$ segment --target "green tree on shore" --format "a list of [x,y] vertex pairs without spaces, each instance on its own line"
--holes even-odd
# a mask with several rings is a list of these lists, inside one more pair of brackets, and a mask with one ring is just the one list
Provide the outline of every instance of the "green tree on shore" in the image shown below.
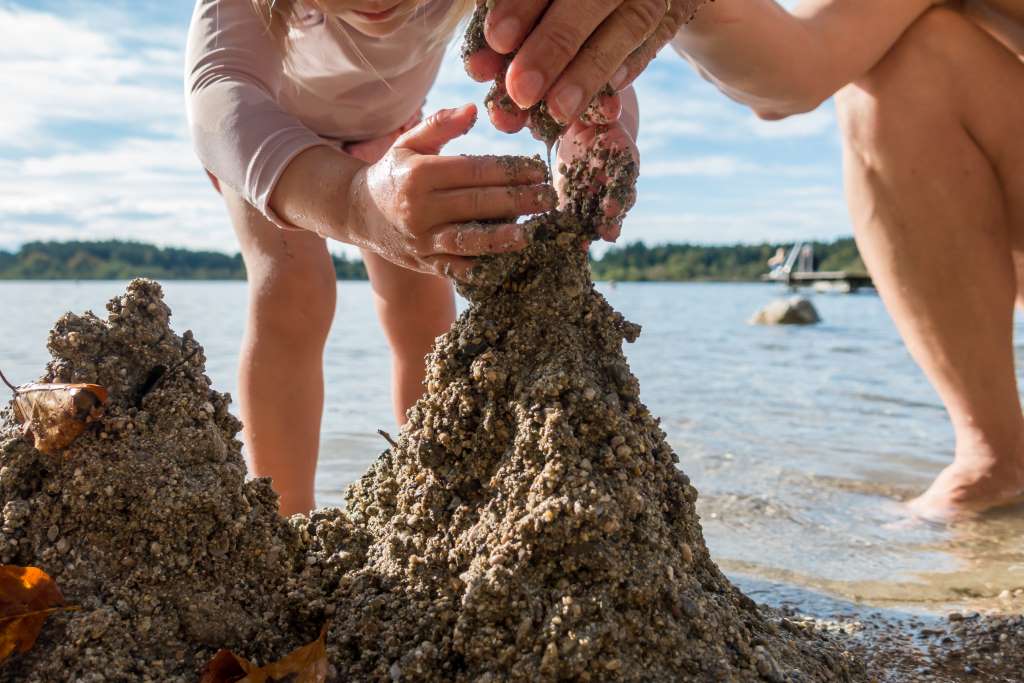
[[[29,242],[13,253],[0,251],[0,279],[52,280],[57,279],[86,280],[108,279],[121,280],[144,277],[166,280],[240,280],[245,278],[245,268],[241,256],[211,251],[195,251],[178,248],[164,248],[137,242],[106,240],[107,241]],[[689,244],[674,244],[650,246],[637,242],[619,247],[612,247],[599,259],[591,261],[595,279],[626,281],[757,281],[767,270],[767,261],[780,246],[787,249],[792,245],[771,244],[714,246]],[[853,240],[847,238],[828,243],[813,243],[820,270],[844,270],[857,273],[866,272]],[[365,280],[368,275],[361,260],[335,256],[333,265],[340,280]]]

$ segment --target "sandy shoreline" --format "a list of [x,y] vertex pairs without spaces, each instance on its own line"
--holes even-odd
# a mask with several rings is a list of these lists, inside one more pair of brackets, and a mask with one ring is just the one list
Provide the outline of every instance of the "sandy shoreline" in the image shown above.
[[989,601],[982,603],[971,601],[960,604],[926,605],[917,604],[881,607],[845,600],[796,585],[769,581],[746,575],[729,573],[731,580],[765,609],[794,622],[813,626],[836,636],[866,665],[869,679],[881,683],[951,683],[968,680],[1001,683],[1019,683],[1024,677],[1024,618],[1021,614],[1021,595],[1010,602],[1003,601],[1000,609]]

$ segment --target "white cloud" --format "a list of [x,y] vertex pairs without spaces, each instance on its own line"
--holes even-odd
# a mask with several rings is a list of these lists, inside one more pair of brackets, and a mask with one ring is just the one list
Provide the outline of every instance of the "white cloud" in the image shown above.
[[756,162],[729,155],[709,155],[650,161],[644,163],[641,168],[642,177],[649,178],[680,177],[687,176],[700,176],[717,178],[748,174],[760,174],[775,177],[798,178],[827,174],[829,169],[814,165],[767,163]]
[[150,128],[178,121],[182,105],[181,89],[169,87],[170,82],[181,77],[181,56],[164,44],[158,44],[135,55],[122,50],[112,36],[100,33],[76,21],[41,12],[0,6],[0,90],[9,94],[0,126],[0,147],[34,148],[44,144],[47,125],[67,121],[117,123]]

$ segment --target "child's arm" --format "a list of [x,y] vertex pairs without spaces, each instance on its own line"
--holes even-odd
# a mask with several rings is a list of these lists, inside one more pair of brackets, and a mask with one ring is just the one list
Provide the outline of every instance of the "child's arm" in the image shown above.
[[545,173],[541,164],[521,164],[512,171],[496,159],[436,156],[444,142],[466,132],[475,119],[475,107],[437,115],[402,136],[380,162],[370,165],[331,146],[277,103],[276,95],[282,81],[282,57],[279,49],[245,0],[202,0],[197,5],[188,47],[188,109],[196,149],[206,168],[282,228],[312,230],[324,236],[365,247],[401,265],[426,272],[459,274],[472,264],[467,257],[525,247],[521,229],[513,224],[483,228],[458,225],[500,217],[508,219],[553,208],[553,191],[543,183]]
[[440,156],[441,148],[451,140],[468,132],[477,119],[476,106],[468,105],[458,109],[440,111],[400,136],[380,161],[349,173],[347,167],[340,171],[334,156],[345,154],[319,148],[302,153],[287,169],[271,202],[284,214],[294,214],[297,221],[322,235],[367,248],[404,267],[423,272],[460,277],[473,265],[471,256],[519,250],[527,244],[522,227],[512,222],[482,225],[478,221],[501,219],[514,222],[515,217],[550,210],[557,204],[554,190],[544,183],[546,168],[543,162],[522,158]]
[[188,118],[197,154],[207,169],[281,227],[295,228],[269,209],[270,195],[287,165],[303,151],[327,144],[319,136],[278,105],[276,96],[282,80],[282,59],[277,45],[246,0],[202,0],[197,3],[188,40],[186,76]]
[[676,49],[696,67],[701,74],[731,98],[749,106],[763,118],[777,118],[812,110],[842,87],[865,73],[882,58],[908,27],[931,6],[941,4],[941,0],[804,0],[791,13],[773,0],[717,0],[704,6],[693,21],[680,30],[673,42]]

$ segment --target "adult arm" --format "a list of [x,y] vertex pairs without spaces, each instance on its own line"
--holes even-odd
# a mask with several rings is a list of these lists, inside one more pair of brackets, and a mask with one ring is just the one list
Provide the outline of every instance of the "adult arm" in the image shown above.
[[681,29],[672,44],[703,76],[731,98],[749,106],[762,118],[775,119],[812,110],[842,87],[865,73],[881,59],[908,27],[930,7],[941,4],[941,0],[802,0],[791,13],[773,0],[717,0],[704,7],[694,20]]

